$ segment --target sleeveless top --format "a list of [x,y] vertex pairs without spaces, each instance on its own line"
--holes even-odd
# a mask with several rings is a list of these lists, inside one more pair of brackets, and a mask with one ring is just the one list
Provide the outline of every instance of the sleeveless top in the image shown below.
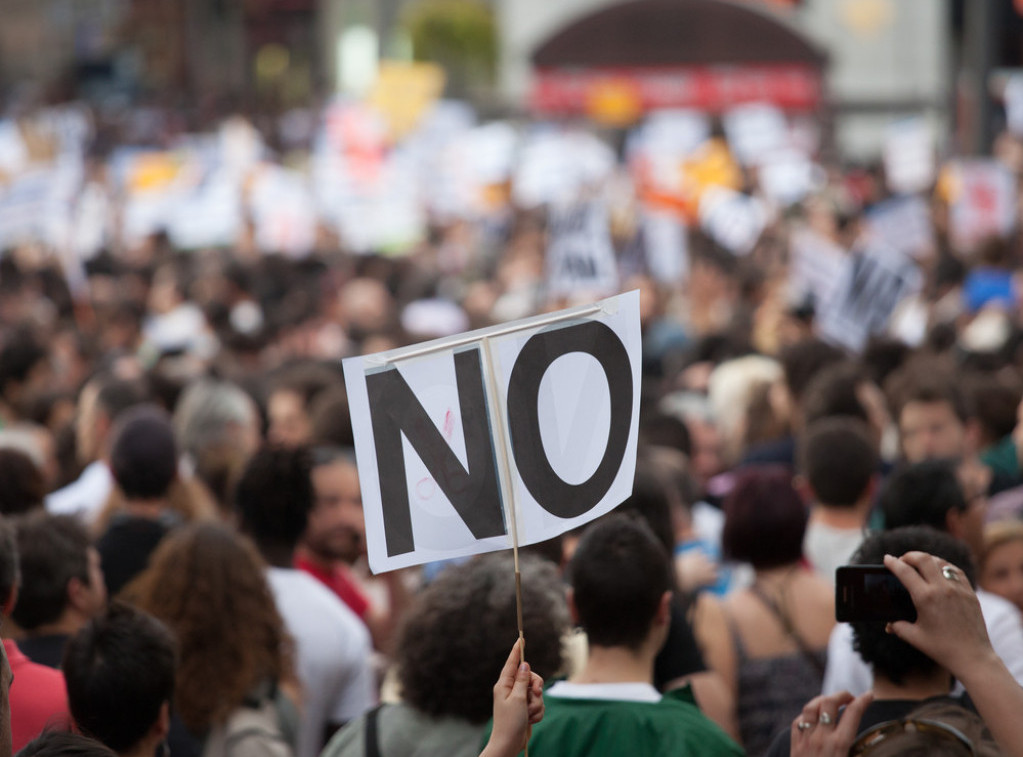
[[[741,739],[749,757],[761,757],[768,749],[777,730],[788,728],[807,702],[820,694],[826,660],[826,649],[809,650],[799,638],[789,634],[801,646],[798,651],[768,658],[752,658],[747,654],[734,619],[726,609],[726,615],[735,647],[738,678],[737,716]],[[763,596],[759,596],[777,616],[777,608]]]

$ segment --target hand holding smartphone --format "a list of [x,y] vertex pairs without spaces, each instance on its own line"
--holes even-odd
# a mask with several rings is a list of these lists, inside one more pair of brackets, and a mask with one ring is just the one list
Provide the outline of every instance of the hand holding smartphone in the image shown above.
[[917,621],[917,613],[910,594],[895,575],[882,565],[849,565],[839,567],[836,571],[836,618],[838,622],[891,622],[899,620]]

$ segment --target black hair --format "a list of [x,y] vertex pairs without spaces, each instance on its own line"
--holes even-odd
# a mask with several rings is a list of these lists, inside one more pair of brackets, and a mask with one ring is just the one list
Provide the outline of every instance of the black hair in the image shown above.
[[782,367],[789,393],[798,404],[813,379],[822,370],[844,359],[845,353],[840,349],[816,337],[811,337],[783,347],[778,357]]
[[102,375],[94,379],[99,383],[96,395],[96,405],[106,416],[111,421],[117,419],[122,413],[131,408],[147,401],[149,394],[147,387],[141,380],[133,379],[121,379],[111,375]]
[[9,385],[13,383],[22,383],[28,378],[35,366],[47,358],[47,352],[28,328],[20,328],[13,333],[0,351],[0,395],[6,396]]
[[840,416],[818,420],[808,428],[800,443],[799,456],[801,470],[819,502],[827,506],[840,507],[852,507],[860,501],[879,465],[879,456],[867,425],[858,419]]
[[112,475],[127,499],[157,499],[166,495],[177,474],[178,458],[177,446],[170,418],[165,411],[153,405],[140,405],[122,413],[115,426],[110,455],[110,464]]
[[174,639],[169,630],[157,619],[123,602],[113,602],[104,614],[93,620],[69,640],[62,663],[71,713],[79,729],[119,753],[132,748],[147,734],[159,717],[161,707],[173,701],[176,659]]
[[926,525],[942,531],[947,531],[947,513],[951,510],[964,511],[968,506],[958,479],[955,466],[951,461],[934,459],[906,465],[893,473],[888,479],[880,497],[880,506],[886,529],[915,525]]
[[802,406],[805,424],[810,424],[823,418],[837,416],[850,416],[869,423],[869,415],[858,394],[859,387],[869,380],[865,372],[860,365],[851,361],[845,361],[828,366],[820,371],[809,384],[804,394]]
[[18,515],[43,506],[46,489],[45,481],[42,473],[31,457],[21,450],[9,447],[0,449],[0,515]]
[[13,590],[19,583],[19,559],[14,529],[10,521],[5,518],[0,518],[0,602],[4,602],[10,597]]
[[[434,717],[451,716],[482,724],[492,716],[492,686],[515,639],[516,611],[514,566],[508,554],[488,554],[461,565],[447,568],[416,597],[399,630],[395,659],[404,700],[419,711]],[[546,679],[558,674],[562,665],[562,639],[570,624],[563,588],[554,565],[536,556],[522,554],[520,564],[524,634],[527,641],[527,658],[532,669]]]
[[12,614],[13,620],[23,629],[31,631],[42,625],[58,621],[68,603],[68,583],[74,578],[89,584],[89,552],[91,541],[88,533],[80,521],[72,516],[55,516],[42,511],[20,518],[15,524],[21,576],[21,584],[17,601]]
[[312,457],[308,449],[267,445],[255,453],[246,466],[235,488],[234,499],[236,508],[241,518],[241,526],[261,547],[272,546],[292,549],[305,531],[309,512],[314,502],[314,495],[311,477]]
[[590,644],[607,647],[624,647],[637,650],[648,636],[662,596],[673,586],[670,557],[646,524],[621,514],[613,514],[594,524],[584,533],[570,563],[569,574],[580,624],[587,634]]
[[47,729],[17,752],[17,757],[117,757],[115,752],[101,742],[87,736],[70,731]]
[[[974,566],[967,546],[952,536],[927,526],[908,526],[887,531],[876,532],[868,536],[852,558],[852,564],[875,565],[882,564],[886,553],[898,557],[910,551],[922,551],[939,557],[960,568],[971,583],[975,584]],[[899,686],[912,674],[928,675],[937,669],[938,663],[908,643],[885,631],[886,624],[882,622],[853,622],[852,626],[855,649],[866,663],[873,667],[875,674],[879,673]]]

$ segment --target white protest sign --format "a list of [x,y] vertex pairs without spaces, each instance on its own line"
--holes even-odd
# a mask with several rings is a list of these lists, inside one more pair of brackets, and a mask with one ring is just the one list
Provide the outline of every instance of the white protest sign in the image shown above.
[[552,297],[577,295],[583,293],[602,295],[615,291],[618,286],[617,264],[611,239],[609,218],[606,207],[602,202],[593,201],[552,208],[549,221],[547,259],[548,292]]
[[731,109],[723,116],[723,125],[730,148],[743,165],[756,165],[776,151],[784,149],[789,143],[788,126],[783,112],[775,106],[764,103],[748,103]]
[[377,573],[426,562],[513,547],[512,525],[515,521],[520,546],[543,542],[608,512],[631,494],[636,461],[641,347],[638,290],[596,303],[384,353],[344,360],[366,524],[370,568]]
[[243,215],[241,188],[226,168],[209,175],[204,182],[192,193],[186,196],[169,212],[167,220],[167,232],[175,248],[192,250],[208,247],[228,247],[236,242],[242,229]]
[[1023,72],[1014,72],[1007,80],[1003,94],[1004,98],[1007,124],[1011,133],[1017,136],[1023,135]]
[[641,217],[643,241],[646,265],[649,272],[657,281],[667,285],[677,285],[687,277],[689,270],[688,228],[676,213],[644,207]]
[[918,260],[932,256],[935,250],[935,236],[928,203],[923,197],[912,195],[892,198],[872,208],[865,217],[869,235],[885,244],[908,254]]
[[856,352],[862,350],[870,336],[884,332],[896,307],[904,298],[917,293],[922,288],[923,276],[913,259],[895,249],[872,245],[854,250],[848,260],[845,272],[836,287],[830,300],[824,302],[817,324],[818,333],[824,338]]
[[756,198],[722,187],[710,187],[702,195],[699,208],[699,217],[700,225],[713,240],[734,254],[743,256],[751,252],[768,222],[768,212],[763,202]]
[[257,173],[250,195],[250,209],[254,220],[256,245],[264,252],[282,253],[294,259],[302,258],[311,253],[316,243],[317,220],[312,194],[303,175],[295,171],[268,164]]
[[1008,236],[1016,226],[1017,192],[1015,178],[1010,170],[998,161],[986,159],[971,159],[956,162],[951,168],[953,193],[950,210],[950,234],[954,247],[965,252],[973,252],[980,243],[990,236]]
[[758,171],[758,182],[767,197],[779,205],[786,206],[799,202],[813,189],[817,179],[815,166],[805,153],[795,149],[785,149],[776,151],[762,161]]
[[914,193],[928,190],[935,180],[937,170],[934,138],[929,123],[922,117],[913,117],[893,123],[887,129],[883,153],[883,157],[886,181],[889,188],[896,193]]
[[846,254],[842,247],[826,237],[807,227],[794,229],[790,239],[790,257],[788,291],[789,302],[802,305],[809,299],[813,302],[815,309],[819,313],[823,305],[831,300],[835,288],[844,272],[847,263]]

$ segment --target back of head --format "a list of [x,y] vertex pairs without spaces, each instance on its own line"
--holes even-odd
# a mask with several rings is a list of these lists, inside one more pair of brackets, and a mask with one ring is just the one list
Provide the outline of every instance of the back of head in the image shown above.
[[[420,593],[407,614],[399,634],[396,661],[405,701],[427,715],[459,717],[473,723],[484,723],[492,714],[491,689],[516,634],[515,566],[507,554],[487,554],[459,566],[449,567]],[[527,655],[532,669],[546,679],[556,674],[561,668],[561,638],[570,625],[563,589],[555,567],[537,556],[523,554],[520,561],[524,634],[528,645]]]
[[354,440],[347,391],[343,384],[323,390],[310,404],[310,414],[312,418],[312,440],[314,444],[344,447],[354,447]]
[[311,476],[312,464],[311,455],[307,449],[268,445],[259,450],[248,462],[235,489],[235,505],[240,517],[242,528],[264,549],[269,546],[293,549],[305,530],[309,513],[314,500]]
[[19,583],[19,559],[14,528],[9,519],[0,517],[0,606],[6,603]]
[[17,753],[19,757],[116,757],[116,753],[100,742],[87,736],[69,731],[45,730],[43,733],[27,744]]
[[646,524],[621,514],[615,513],[597,522],[584,533],[569,565],[569,574],[580,625],[586,631],[590,644],[605,647],[622,647],[638,650],[648,636],[662,597],[673,585],[670,559],[664,548]]
[[41,511],[19,519],[16,524],[16,535],[22,579],[17,602],[11,617],[23,630],[32,631],[40,626],[53,623],[61,617],[69,601],[68,585],[73,578],[90,587],[89,555],[91,540],[85,528],[77,518],[70,516],[55,516]]
[[667,553],[671,554],[674,549],[674,532],[668,483],[651,461],[640,457],[635,475],[632,493],[617,509],[618,513],[633,514],[646,523]]
[[808,427],[800,442],[799,459],[801,469],[820,504],[836,507],[852,507],[862,499],[872,478],[878,470],[879,456],[867,425],[863,422],[850,417],[835,417],[818,420]]
[[198,459],[206,450],[228,444],[242,446],[250,429],[258,429],[259,418],[255,403],[243,389],[229,382],[204,379],[193,383],[184,391],[175,408],[174,417],[174,426],[183,451]]
[[849,416],[869,423],[869,415],[860,393],[860,386],[869,380],[865,372],[856,362],[846,361],[833,364],[822,370],[817,374],[807,387],[803,397],[802,408],[805,423],[809,425],[824,418],[839,416]]
[[741,471],[734,487],[724,502],[725,523],[722,535],[722,546],[725,553],[732,559],[750,563],[756,569],[768,569],[796,563],[801,557],[808,514],[806,506],[793,487],[789,470],[780,466],[749,466]]
[[967,506],[953,463],[941,460],[928,460],[908,465],[898,470],[890,476],[881,494],[880,505],[886,529],[914,525],[926,525],[942,531],[947,530],[947,513],[951,510],[964,511]]
[[160,716],[161,707],[173,699],[175,675],[175,650],[173,637],[166,627],[152,616],[123,603],[114,602],[105,613],[92,621],[68,641],[63,664],[70,709],[76,723],[82,732],[97,739],[116,752],[128,751],[145,737]]
[[44,478],[40,469],[27,453],[14,448],[0,448],[0,515],[17,515],[42,507],[46,488]]
[[[944,559],[963,570],[972,585],[975,581],[974,566],[967,547],[963,543],[947,534],[925,526],[910,526],[874,533],[867,537],[852,559],[853,564],[870,565],[881,565],[886,554],[900,556],[911,551],[922,551]],[[886,633],[884,622],[852,622],[855,649],[866,662],[871,665],[876,675],[882,675],[893,683],[902,685],[910,675],[930,675],[938,669],[938,664],[929,657],[893,634]]]
[[779,357],[784,373],[787,388],[794,401],[799,403],[814,377],[822,370],[843,360],[845,356],[842,350],[816,337],[811,337],[786,346],[781,350]]
[[104,374],[92,378],[89,383],[96,387],[96,406],[105,415],[109,421],[114,422],[125,412],[131,408],[146,402],[149,397],[148,391],[143,382],[137,379],[126,379]]
[[126,410],[118,419],[115,425],[110,455],[110,465],[114,478],[128,500],[141,499],[147,500],[163,498],[167,493],[177,473],[178,460],[177,447],[170,419],[166,412],[154,405],[143,405]]
[[177,686],[177,709],[186,725],[198,734],[226,720],[251,690],[269,677],[279,681],[284,675],[286,644],[284,628],[263,570],[264,564],[252,543],[223,524],[199,523],[179,528],[166,537],[151,557],[149,566],[128,589],[129,599],[172,629],[177,638],[180,659]]

